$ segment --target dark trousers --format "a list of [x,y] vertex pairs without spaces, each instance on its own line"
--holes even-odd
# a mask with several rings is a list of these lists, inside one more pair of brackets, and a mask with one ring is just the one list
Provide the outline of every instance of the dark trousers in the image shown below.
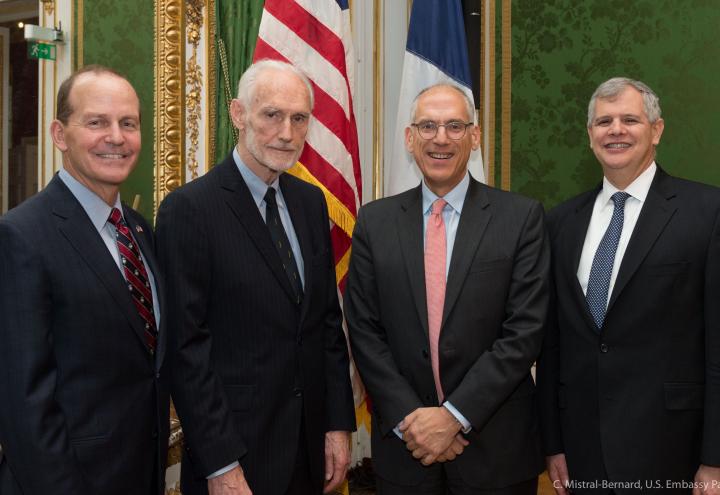
[[322,492],[322,487],[314,486],[311,478],[309,460],[309,456],[307,450],[305,425],[303,419],[301,426],[295,464],[292,477],[286,495],[320,495]]
[[434,464],[425,479],[418,485],[410,486],[398,485],[377,476],[377,495],[537,495],[538,477],[502,488],[490,489],[482,489],[469,486],[465,484],[456,467],[452,462]]

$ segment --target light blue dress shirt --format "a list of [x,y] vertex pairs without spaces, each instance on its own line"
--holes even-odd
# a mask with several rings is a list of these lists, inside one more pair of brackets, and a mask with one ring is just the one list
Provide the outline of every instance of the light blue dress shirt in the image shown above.
[[304,288],[304,263],[298,239],[292,223],[292,221],[279,185],[279,177],[269,186],[247,167],[241,159],[235,147],[233,150],[233,157],[238,168],[244,180],[263,219],[266,220],[266,203],[264,199],[268,187],[273,187],[276,191],[276,199],[278,206],[279,215],[291,246],[292,251],[296,261],[303,288]]
[[[469,175],[467,171],[462,180],[449,192],[443,198],[447,203],[443,209],[442,214],[446,230],[446,279],[448,274],[459,221],[465,199],[469,186]],[[431,191],[423,179],[421,188],[422,192],[423,226],[423,244],[425,241],[427,223],[431,213],[433,203],[440,197]],[[462,429],[463,433],[468,433],[472,428],[470,422],[449,401],[445,401],[443,405],[462,425]],[[402,438],[402,435],[397,426],[394,430],[397,435]]]
[[[80,204],[99,234],[113,258],[124,279],[125,275],[122,265],[116,239],[116,228],[108,221],[112,208],[107,203],[68,173],[65,169],[61,169],[58,174],[60,178]],[[154,276],[143,256],[143,262],[150,282],[153,300],[153,309],[157,327],[160,328],[160,311],[156,285]],[[119,192],[114,207],[123,213]]]

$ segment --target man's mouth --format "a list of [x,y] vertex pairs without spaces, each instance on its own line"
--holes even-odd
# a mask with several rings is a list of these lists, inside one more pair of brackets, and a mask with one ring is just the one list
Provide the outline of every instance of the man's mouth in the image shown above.
[[128,156],[127,154],[113,153],[96,153],[96,157],[97,156],[104,159],[123,159],[127,157]]
[[431,158],[436,159],[448,159],[452,157],[454,155],[451,153],[437,153],[429,152],[428,154]]
[[631,147],[629,143],[609,143],[604,145],[605,148],[610,149],[623,149]]

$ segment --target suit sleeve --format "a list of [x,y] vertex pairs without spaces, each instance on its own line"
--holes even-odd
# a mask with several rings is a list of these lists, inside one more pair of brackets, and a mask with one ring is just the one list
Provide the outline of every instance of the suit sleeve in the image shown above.
[[322,220],[324,243],[327,247],[326,273],[328,290],[328,298],[326,303],[324,337],[324,349],[326,389],[325,406],[327,422],[325,427],[326,431],[355,431],[356,427],[352,389],[350,381],[349,368],[348,346],[342,326],[342,314],[338,300],[333,252],[330,237],[330,230],[324,227],[330,224],[327,209],[324,197],[320,196],[320,202],[322,206]]
[[540,350],[548,305],[550,253],[545,229],[543,208],[535,201],[523,221],[523,226],[516,246],[510,283],[505,308],[505,318],[497,339],[489,350],[481,354],[465,375],[460,384],[447,398],[471,423],[474,428],[481,429],[528,373]]
[[65,417],[55,399],[58,369],[54,358],[52,323],[52,283],[37,252],[37,245],[26,238],[12,225],[0,221],[0,364],[0,395],[2,402],[0,409],[0,438],[6,461],[24,493],[89,493],[90,489],[85,486],[74,452],[71,446]]
[[380,307],[371,242],[365,223],[364,209],[360,209],[352,241],[352,252],[345,298],[345,315],[348,325],[353,355],[363,381],[369,392],[375,411],[375,426],[379,426],[382,435],[387,435],[407,415],[418,408],[423,407],[423,403],[396,365],[387,337],[386,332],[381,322]]
[[720,212],[716,217],[708,251],[705,278],[705,307],[706,379],[704,417],[703,443],[701,455],[701,462],[706,465],[715,466],[720,466],[720,305],[718,301],[720,297]]
[[553,455],[564,452],[560,423],[558,404],[558,389],[560,364],[559,331],[557,320],[556,303],[555,281],[551,279],[550,305],[542,348],[537,364],[537,381],[539,416],[545,455]]
[[198,477],[206,477],[246,455],[246,448],[234,425],[229,405],[220,380],[213,368],[211,356],[212,336],[206,317],[211,280],[211,257],[203,222],[204,217],[186,196],[176,193],[165,198],[158,212],[156,242],[162,271],[165,275],[167,301],[165,315],[168,332],[168,358],[171,376],[171,394],[183,427],[187,452],[197,470]]

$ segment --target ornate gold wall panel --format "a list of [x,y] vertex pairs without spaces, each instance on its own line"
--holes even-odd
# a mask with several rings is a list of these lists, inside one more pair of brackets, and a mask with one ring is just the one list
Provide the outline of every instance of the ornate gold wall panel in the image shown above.
[[155,212],[164,197],[184,182],[184,157],[185,129],[183,108],[185,79],[185,41],[184,32],[185,2],[178,0],[155,0],[156,27],[155,34],[155,144]]
[[502,0],[502,78],[501,99],[502,103],[501,128],[501,182],[500,187],[504,190],[510,190],[511,186],[511,88],[512,80],[511,23],[511,0]]

